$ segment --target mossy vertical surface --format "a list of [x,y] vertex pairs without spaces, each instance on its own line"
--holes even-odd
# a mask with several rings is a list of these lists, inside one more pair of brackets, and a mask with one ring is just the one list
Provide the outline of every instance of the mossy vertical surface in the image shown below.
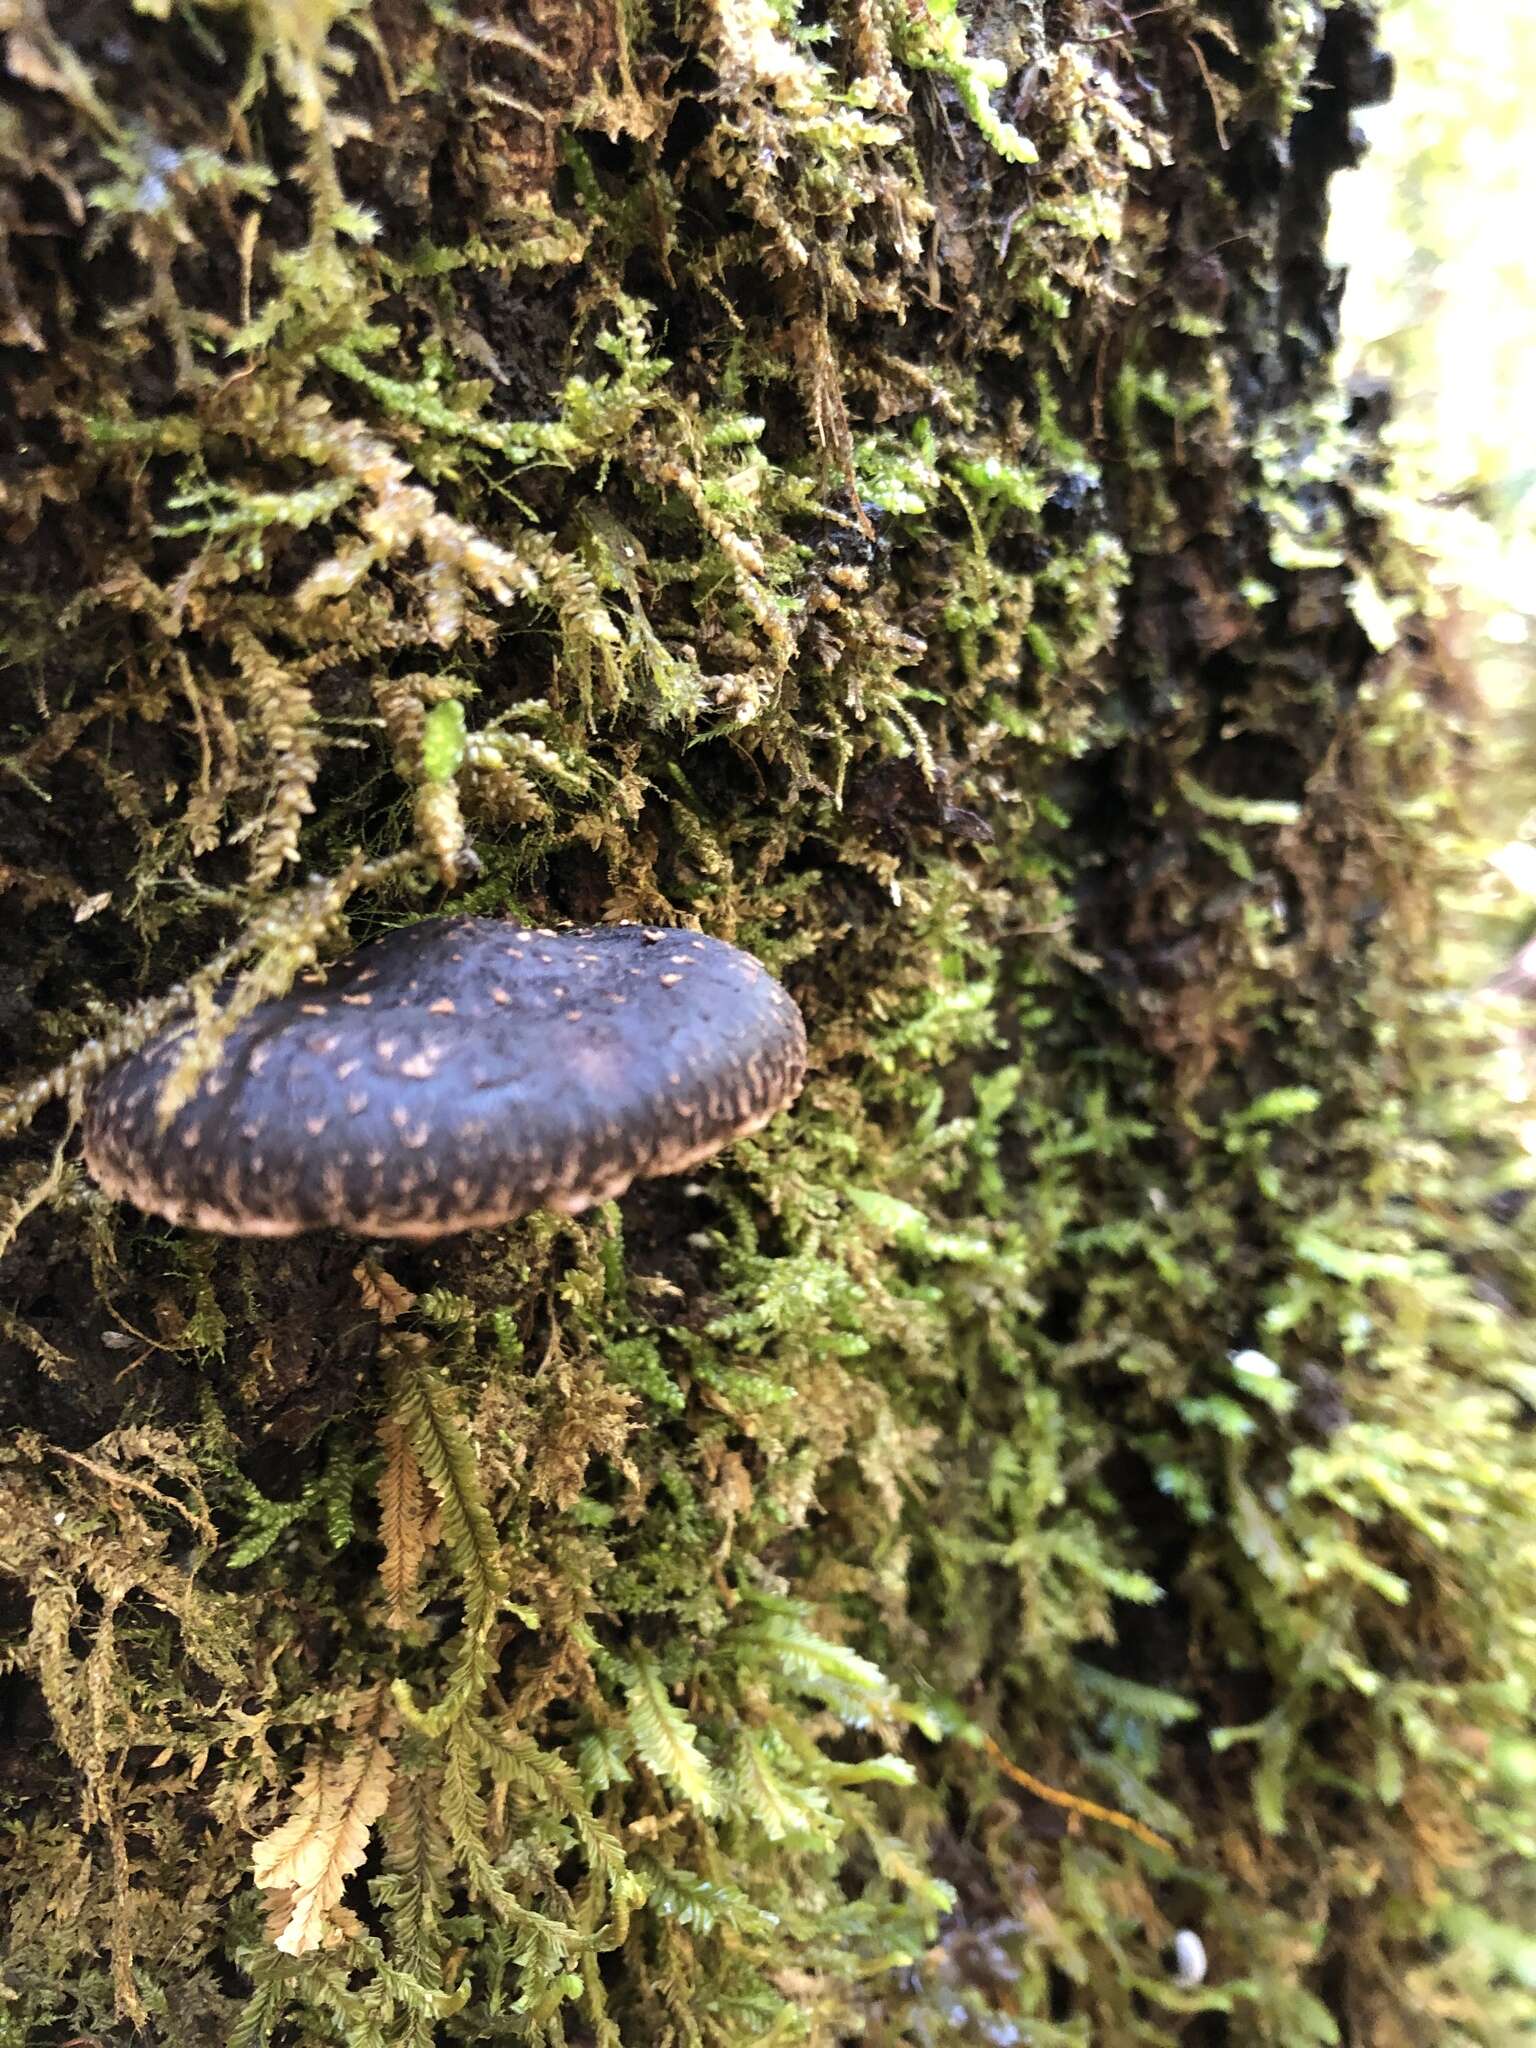
[[[16,1137],[0,1181],[1,2042],[657,2044],[1506,2043],[1536,2024],[1531,1900],[1536,1464],[1524,1169],[1498,1140],[1476,1032],[1430,973],[1436,896],[1455,876],[1459,706],[1412,627],[1412,577],[1383,532],[1374,417],[1334,388],[1325,188],[1383,75],[1369,6],[765,0],[457,8],[404,0],[60,7],[14,0],[0,103],[5,682],[0,712],[0,1001]],[[179,1002],[201,1014],[184,1087],[229,1017],[352,939],[445,904],[491,915],[690,924],[754,948],[802,1002],[814,1066],[799,1107],[696,1179],[430,1249],[215,1241],[114,1211],[82,1179],[70,1133],[82,1085]],[[1167,1961],[1176,1927],[1204,1941],[1205,1981]],[[1027,1794],[1008,1765],[1136,1828]]]

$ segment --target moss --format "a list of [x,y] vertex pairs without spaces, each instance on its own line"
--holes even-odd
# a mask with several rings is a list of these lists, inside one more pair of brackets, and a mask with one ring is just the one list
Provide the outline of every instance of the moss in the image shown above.
[[[499,25],[440,7],[25,11],[9,31],[0,313],[15,405],[0,458],[10,551],[0,884],[28,924],[0,971],[18,1141],[4,1175],[3,1463],[0,2041],[729,2043],[779,2040],[1496,2043],[1530,2025],[1531,1393],[1528,1172],[1498,1137],[1481,1025],[1432,975],[1436,896],[1455,883],[1462,732],[1381,514],[1380,455],[1334,389],[1320,227],[1374,20],[1364,4],[1113,18],[1099,7],[719,0],[669,11],[532,1]],[[181,1004],[211,1056],[222,977],[251,1003],[316,957],[446,899],[483,913],[695,923],[759,950],[805,1005],[817,1064],[800,1109],[692,1181],[428,1251],[191,1239],[105,1207],[71,1161],[79,1086]],[[1201,1932],[1210,1976],[1181,1984],[1163,1957],[1177,1926]]]

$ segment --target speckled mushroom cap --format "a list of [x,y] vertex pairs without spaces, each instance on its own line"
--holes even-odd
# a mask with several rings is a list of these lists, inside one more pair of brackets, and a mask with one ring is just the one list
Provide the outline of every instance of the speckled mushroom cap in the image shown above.
[[465,917],[423,920],[364,947],[342,962],[302,978],[286,998],[261,1005],[236,1027],[189,1103],[163,1122],[157,1099],[192,1027],[177,1025],[110,1070],[91,1094],[85,1121],[85,1161],[106,1192],[180,1224],[243,1235],[280,1236],[323,1226],[360,1234],[425,1239],[506,1222],[540,1206],[573,1213],[621,1193],[635,1178],[683,1171],[761,1126],[799,1093],[805,1066],[805,1032],[796,1004],[758,961],[730,945],[687,931],[617,925],[554,932]]

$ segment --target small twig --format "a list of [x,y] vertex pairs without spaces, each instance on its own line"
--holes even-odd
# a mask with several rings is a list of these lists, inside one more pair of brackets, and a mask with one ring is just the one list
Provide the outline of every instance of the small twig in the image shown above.
[[1184,39],[1203,78],[1210,101],[1219,146],[1225,154],[1230,148],[1230,141],[1225,119],[1219,101],[1217,85],[1204,54],[1193,36]]
[[989,1758],[1003,1774],[1041,1800],[1083,1818],[1101,1821],[1131,1834],[1145,1844],[1173,1857],[1176,1853],[1172,1844],[1143,1823],[1116,1810],[1053,1788],[1012,1762],[990,1736],[982,1733],[982,1745]]

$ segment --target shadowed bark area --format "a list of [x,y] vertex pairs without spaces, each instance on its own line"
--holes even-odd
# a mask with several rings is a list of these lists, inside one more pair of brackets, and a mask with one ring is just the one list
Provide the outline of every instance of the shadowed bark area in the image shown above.
[[[1435,908],[1460,871],[1454,794],[1469,743],[1392,537],[1378,398],[1337,389],[1326,189],[1388,77],[1373,6],[1296,0],[1125,11],[1102,0],[679,0],[678,6],[257,0],[180,8],[12,0],[0,87],[0,507],[7,541],[0,744],[0,1127],[0,2043],[735,2048],[738,2043],[1494,2046],[1530,2027],[1533,1609],[1529,1169],[1505,1142],[1478,1018],[1434,980]],[[181,1099],[249,1008],[368,937],[433,912],[702,930],[757,953],[804,1009],[812,1066],[801,1101],[716,1162],[594,1210],[426,1244],[234,1240],[170,1228],[105,1201],[78,1164],[84,1090],[176,1015],[194,1019]]]

